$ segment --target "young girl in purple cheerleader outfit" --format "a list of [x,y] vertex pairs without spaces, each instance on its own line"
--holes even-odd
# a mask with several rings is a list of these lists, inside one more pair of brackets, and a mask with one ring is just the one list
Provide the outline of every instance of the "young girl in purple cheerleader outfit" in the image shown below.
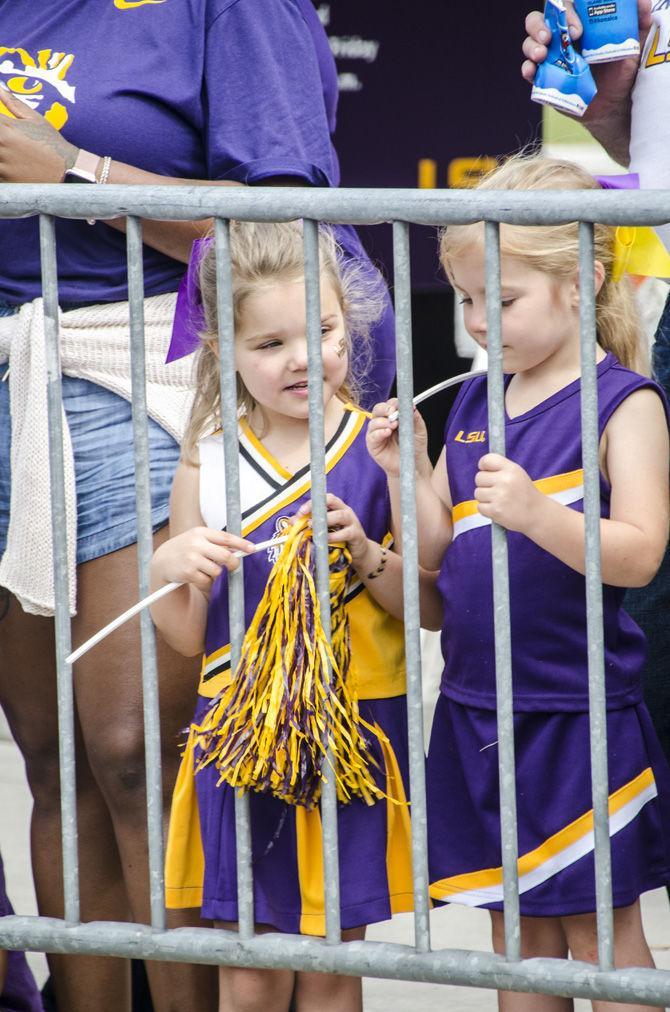
[[[522,956],[597,958],[589,740],[582,461],[581,457],[578,229],[573,225],[501,228],[502,339],[505,380],[505,457],[488,452],[487,379],[477,377],[463,384],[446,425],[444,450],[434,471],[426,457],[423,424],[415,412],[420,564],[440,571],[438,583],[444,600],[442,644],[445,665],[429,748],[428,773],[430,894],[435,901],[485,907],[491,911],[494,950],[504,952],[491,557],[491,521],[508,530]],[[602,561],[609,786],[616,966],[654,966],[641,925],[639,895],[670,880],[670,774],[642,700],[640,677],[645,657],[644,636],[622,608],[623,589],[648,583],[662,559],[668,532],[668,432],[665,402],[658,386],[637,372],[638,326],[628,280],[613,281],[614,228],[595,226],[595,266]],[[447,227],[441,238],[441,262],[462,303],[467,330],[484,349],[487,343],[483,224]],[[485,188],[531,190],[596,188],[598,184],[572,163],[524,157],[509,160],[482,183]],[[377,405],[367,433],[370,452],[387,475],[393,504],[398,480],[397,422],[388,421],[396,402]],[[501,1010],[568,1012],[573,1000],[561,997],[500,993]],[[595,1001],[593,1007],[604,1012],[625,1006]]]
[[[202,755],[201,722],[231,680],[226,574],[240,564],[233,551],[251,552],[255,544],[283,535],[297,514],[309,513],[310,495],[305,304],[302,231],[298,225],[235,224],[230,228],[238,394],[242,538],[226,533],[225,481],[219,411],[219,379],[214,246],[208,247],[199,269],[205,316],[195,402],[171,498],[170,540],[156,552],[151,566],[154,589],[176,580],[185,584],[151,609],[157,625],[171,645],[185,654],[203,653],[198,702],[173,801],[166,866],[167,903],[171,907],[202,906],[203,917],[232,928],[238,919],[233,787],[219,782],[219,770],[211,763],[194,772]],[[371,769],[383,796],[372,806],[357,798],[338,806],[342,937],[362,939],[366,925],[412,907],[412,891],[407,774],[407,741],[400,557],[390,549],[390,512],[385,477],[368,456],[365,439],[369,416],[353,404],[356,378],[351,371],[351,342],[363,339],[382,304],[354,262],[343,260],[330,234],[320,233],[323,387],[330,542],[346,543],[352,561],[345,601],[361,716],[378,731],[370,735]],[[286,803],[268,792],[250,794],[255,921],[260,928],[315,935],[325,933],[320,807]],[[287,1012],[293,993],[297,1010],[361,1009],[361,980],[330,975],[220,967],[220,1008]],[[280,549],[273,545],[243,559],[245,622],[251,623]]]

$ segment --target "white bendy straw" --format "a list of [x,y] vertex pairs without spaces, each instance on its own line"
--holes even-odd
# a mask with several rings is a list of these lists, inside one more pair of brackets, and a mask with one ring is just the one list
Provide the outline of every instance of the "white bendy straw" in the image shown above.
[[[460,374],[438,383],[412,398],[414,406],[429,398],[445,389],[471,378],[486,375],[486,370],[478,370]],[[395,421],[399,416],[399,412],[395,410],[388,415],[388,421]]]
[[[66,659],[66,663],[72,664],[114,631],[137,614],[174,590],[183,584],[174,582],[166,585],[138,602],[100,630],[74,651]],[[471,378],[487,374],[485,370],[478,370],[457,375],[432,386],[414,397],[412,404],[416,405],[445,389]],[[282,543],[287,540],[288,534],[277,538],[273,538],[257,544],[251,554],[236,550],[235,556],[242,558],[268,547]],[[397,410],[388,415],[389,422],[397,419],[399,414]]]
[[[184,583],[172,582],[159,589],[138,602],[101,629],[81,645],[66,658],[66,664],[72,664],[114,631],[137,614],[171,592]],[[253,552],[236,551],[232,554],[243,559],[265,548],[282,543],[288,539],[288,534],[283,536],[266,540],[255,545]]]

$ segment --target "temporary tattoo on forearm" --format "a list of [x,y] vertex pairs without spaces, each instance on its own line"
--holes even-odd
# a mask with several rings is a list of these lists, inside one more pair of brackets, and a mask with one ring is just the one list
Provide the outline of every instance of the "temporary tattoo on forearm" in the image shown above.
[[66,170],[73,166],[77,156],[77,148],[69,142],[50,126],[42,121],[21,121],[16,123],[16,128],[30,139],[52,150],[63,160]]

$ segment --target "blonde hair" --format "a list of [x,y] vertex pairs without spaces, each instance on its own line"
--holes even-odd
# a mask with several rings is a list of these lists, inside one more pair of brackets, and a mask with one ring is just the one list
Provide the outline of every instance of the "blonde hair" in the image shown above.
[[[615,226],[596,224],[594,228],[594,256],[604,267],[604,281],[596,297],[596,325],[599,345],[605,350],[613,352],[625,367],[635,369],[642,364],[641,326],[630,280],[625,275],[618,283],[612,280]],[[538,270],[561,279],[571,278],[578,270],[579,256],[578,226],[575,222],[562,225],[537,225],[523,226],[503,224],[500,229],[501,254],[517,257]],[[534,155],[514,155],[486,176],[478,185],[478,189],[525,190],[572,190],[601,188],[596,180],[576,163]],[[447,276],[452,280],[451,266],[470,246],[483,244],[483,227],[481,223],[447,226],[440,235],[440,259]]]
[[[364,378],[370,363],[370,329],[384,312],[385,290],[381,276],[370,264],[345,256],[328,227],[319,228],[319,250],[321,277],[332,285],[344,315],[349,356],[349,372],[337,395],[345,401],[358,401],[363,391]],[[236,329],[240,324],[246,300],[260,286],[278,282],[294,282],[304,277],[303,232],[300,223],[271,223],[231,222],[230,235],[234,322]],[[197,353],[195,371],[195,397],[183,443],[183,456],[194,463],[196,441],[220,426],[220,400],[216,279],[216,254],[213,240],[202,257],[199,267],[199,282],[204,312],[204,328],[200,334],[201,343]],[[238,409],[248,415],[256,405],[238,374]]]

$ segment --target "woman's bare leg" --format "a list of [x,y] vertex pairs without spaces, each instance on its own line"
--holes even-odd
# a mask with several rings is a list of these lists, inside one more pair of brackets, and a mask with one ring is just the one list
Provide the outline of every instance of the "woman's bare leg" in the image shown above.
[[[148,873],[144,739],[142,700],[139,619],[131,620],[76,663],[75,694],[88,760],[110,811],[133,921],[150,923],[150,899]],[[178,770],[183,729],[189,724],[195,707],[200,661],[196,658],[182,658],[157,638],[157,652],[161,730],[161,752],[165,831],[167,827],[172,791]],[[73,640],[81,643],[138,598],[135,546],[131,546],[78,567],[78,614],[73,623]],[[154,961],[146,964],[155,1012],[183,1012],[184,1008],[213,1012],[217,1002],[217,975],[214,967]],[[169,926],[203,925],[198,910],[171,911]],[[167,538],[167,527],[156,534],[155,545]]]
[[[150,921],[149,905],[143,728],[139,650],[139,624],[136,620],[82,658],[75,667],[75,693],[78,722],[77,777],[79,828],[81,919]],[[25,760],[29,784],[34,798],[32,833],[33,868],[40,914],[57,917],[63,916],[62,874],[55,842],[61,835],[53,621],[25,614],[11,597],[8,613],[0,623],[0,701]],[[138,598],[135,546],[78,567],[78,614],[73,621],[73,644],[82,642]],[[124,960],[60,956],[48,958],[58,1002],[68,1012],[122,1012],[129,1008],[129,965]],[[197,662],[183,659],[159,643],[158,657],[162,730],[163,786],[166,819],[179,760],[179,732],[191,719],[197,687]],[[211,1012],[216,1008],[216,969],[209,967],[155,961],[147,965],[155,1012],[171,1012],[188,1008]],[[170,925],[201,924],[198,910],[171,914]],[[166,530],[158,533],[157,541],[166,538]]]
[[[568,950],[566,938],[560,920],[556,918],[545,918],[521,917],[521,952],[522,958],[542,957],[567,958]],[[562,997],[516,992],[499,991],[498,996],[498,1005],[500,1012],[572,1012],[574,1005],[572,999]],[[496,953],[503,954],[505,950],[504,923],[502,912],[491,911],[493,947]]]
[[[31,825],[32,862],[39,913],[44,916],[63,917],[59,763],[55,681],[53,620],[26,614],[6,591],[0,591],[9,608],[0,623],[0,700],[15,738],[25,760],[27,777],[34,802]],[[83,920],[126,920],[129,912],[118,853],[106,805],[93,778],[77,735],[77,787],[79,822],[81,915]],[[101,1012],[123,1012],[130,1007],[130,977],[126,961],[84,956],[69,957],[49,955],[48,962],[59,1007],[72,1012],[89,1012],[93,1007]]]
[[8,960],[8,955],[6,950],[0,950],[0,995],[4,989],[7,972]]

